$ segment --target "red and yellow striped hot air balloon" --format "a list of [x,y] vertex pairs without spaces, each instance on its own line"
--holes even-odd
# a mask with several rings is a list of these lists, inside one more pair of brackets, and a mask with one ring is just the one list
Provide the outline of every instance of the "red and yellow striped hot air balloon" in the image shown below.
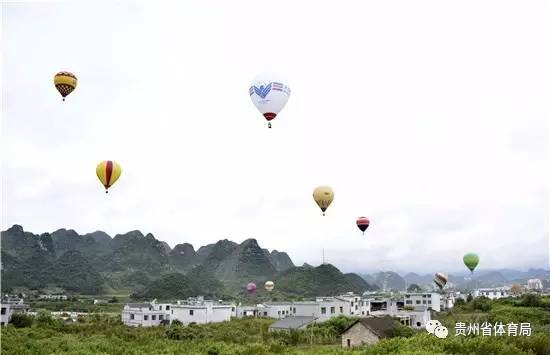
[[117,181],[121,174],[121,168],[119,164],[113,161],[104,161],[98,164],[96,169],[96,173],[98,177],[101,182],[105,187],[107,194],[109,188]]
[[66,96],[70,94],[76,88],[77,84],[77,79],[75,75],[69,72],[64,71],[57,73],[54,77],[54,85],[61,95],[64,102]]
[[368,227],[370,223],[369,219],[366,217],[359,217],[356,222],[356,223],[358,227],[363,233],[363,235],[365,231]]

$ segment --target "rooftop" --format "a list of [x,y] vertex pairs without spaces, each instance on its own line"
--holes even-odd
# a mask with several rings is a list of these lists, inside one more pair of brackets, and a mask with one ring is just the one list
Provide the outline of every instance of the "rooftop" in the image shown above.
[[381,338],[388,338],[393,336],[393,332],[394,328],[393,321],[390,317],[384,317],[380,318],[376,317],[366,317],[358,320],[345,330],[344,333],[354,326],[358,323],[360,323],[366,328],[372,332],[376,335]]
[[277,330],[288,329],[297,329],[312,322],[316,320],[317,318],[309,316],[293,316],[291,317],[283,318],[272,324],[269,328]]

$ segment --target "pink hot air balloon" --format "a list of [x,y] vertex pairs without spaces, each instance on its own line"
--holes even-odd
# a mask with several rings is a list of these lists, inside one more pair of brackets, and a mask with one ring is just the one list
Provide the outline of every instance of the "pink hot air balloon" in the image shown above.
[[251,282],[247,284],[246,288],[248,293],[250,294],[255,293],[257,288],[255,283]]
[[358,227],[363,233],[363,235],[365,231],[368,227],[370,223],[369,219],[366,217],[359,217],[356,222]]

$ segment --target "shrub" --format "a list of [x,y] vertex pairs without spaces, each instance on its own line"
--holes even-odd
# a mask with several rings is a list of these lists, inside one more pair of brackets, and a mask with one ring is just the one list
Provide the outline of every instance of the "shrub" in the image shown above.
[[538,307],[541,305],[540,296],[535,294],[525,294],[522,298],[522,299],[519,305],[525,307]]
[[17,313],[13,314],[11,318],[9,323],[14,325],[14,327],[19,328],[31,327],[33,323],[33,317],[25,314],[21,314]]
[[465,299],[460,298],[456,299],[456,300],[454,304],[456,306],[464,306],[466,302],[463,300]]

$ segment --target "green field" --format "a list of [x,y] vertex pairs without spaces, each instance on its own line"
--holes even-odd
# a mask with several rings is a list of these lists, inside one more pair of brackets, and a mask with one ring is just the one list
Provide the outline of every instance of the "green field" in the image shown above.
[[530,322],[533,333],[530,337],[525,336],[511,337],[484,337],[480,336],[456,337],[451,329],[447,339],[439,339],[423,331],[413,331],[409,328],[397,327],[397,337],[382,341],[375,345],[350,350],[341,348],[339,335],[354,319],[340,317],[302,331],[280,334],[267,332],[268,326],[275,320],[263,319],[236,319],[229,322],[204,325],[139,328],[130,328],[122,325],[119,316],[95,315],[80,319],[76,324],[65,324],[50,318],[45,314],[40,314],[33,319],[25,319],[19,324],[13,324],[2,330],[2,354],[216,354],[368,354],[372,355],[395,354],[431,355],[436,354],[525,354],[550,355],[550,317],[549,298],[531,300],[504,300],[498,301],[478,300],[456,308],[452,312],[439,314],[437,318],[445,325],[452,329],[455,322]]

